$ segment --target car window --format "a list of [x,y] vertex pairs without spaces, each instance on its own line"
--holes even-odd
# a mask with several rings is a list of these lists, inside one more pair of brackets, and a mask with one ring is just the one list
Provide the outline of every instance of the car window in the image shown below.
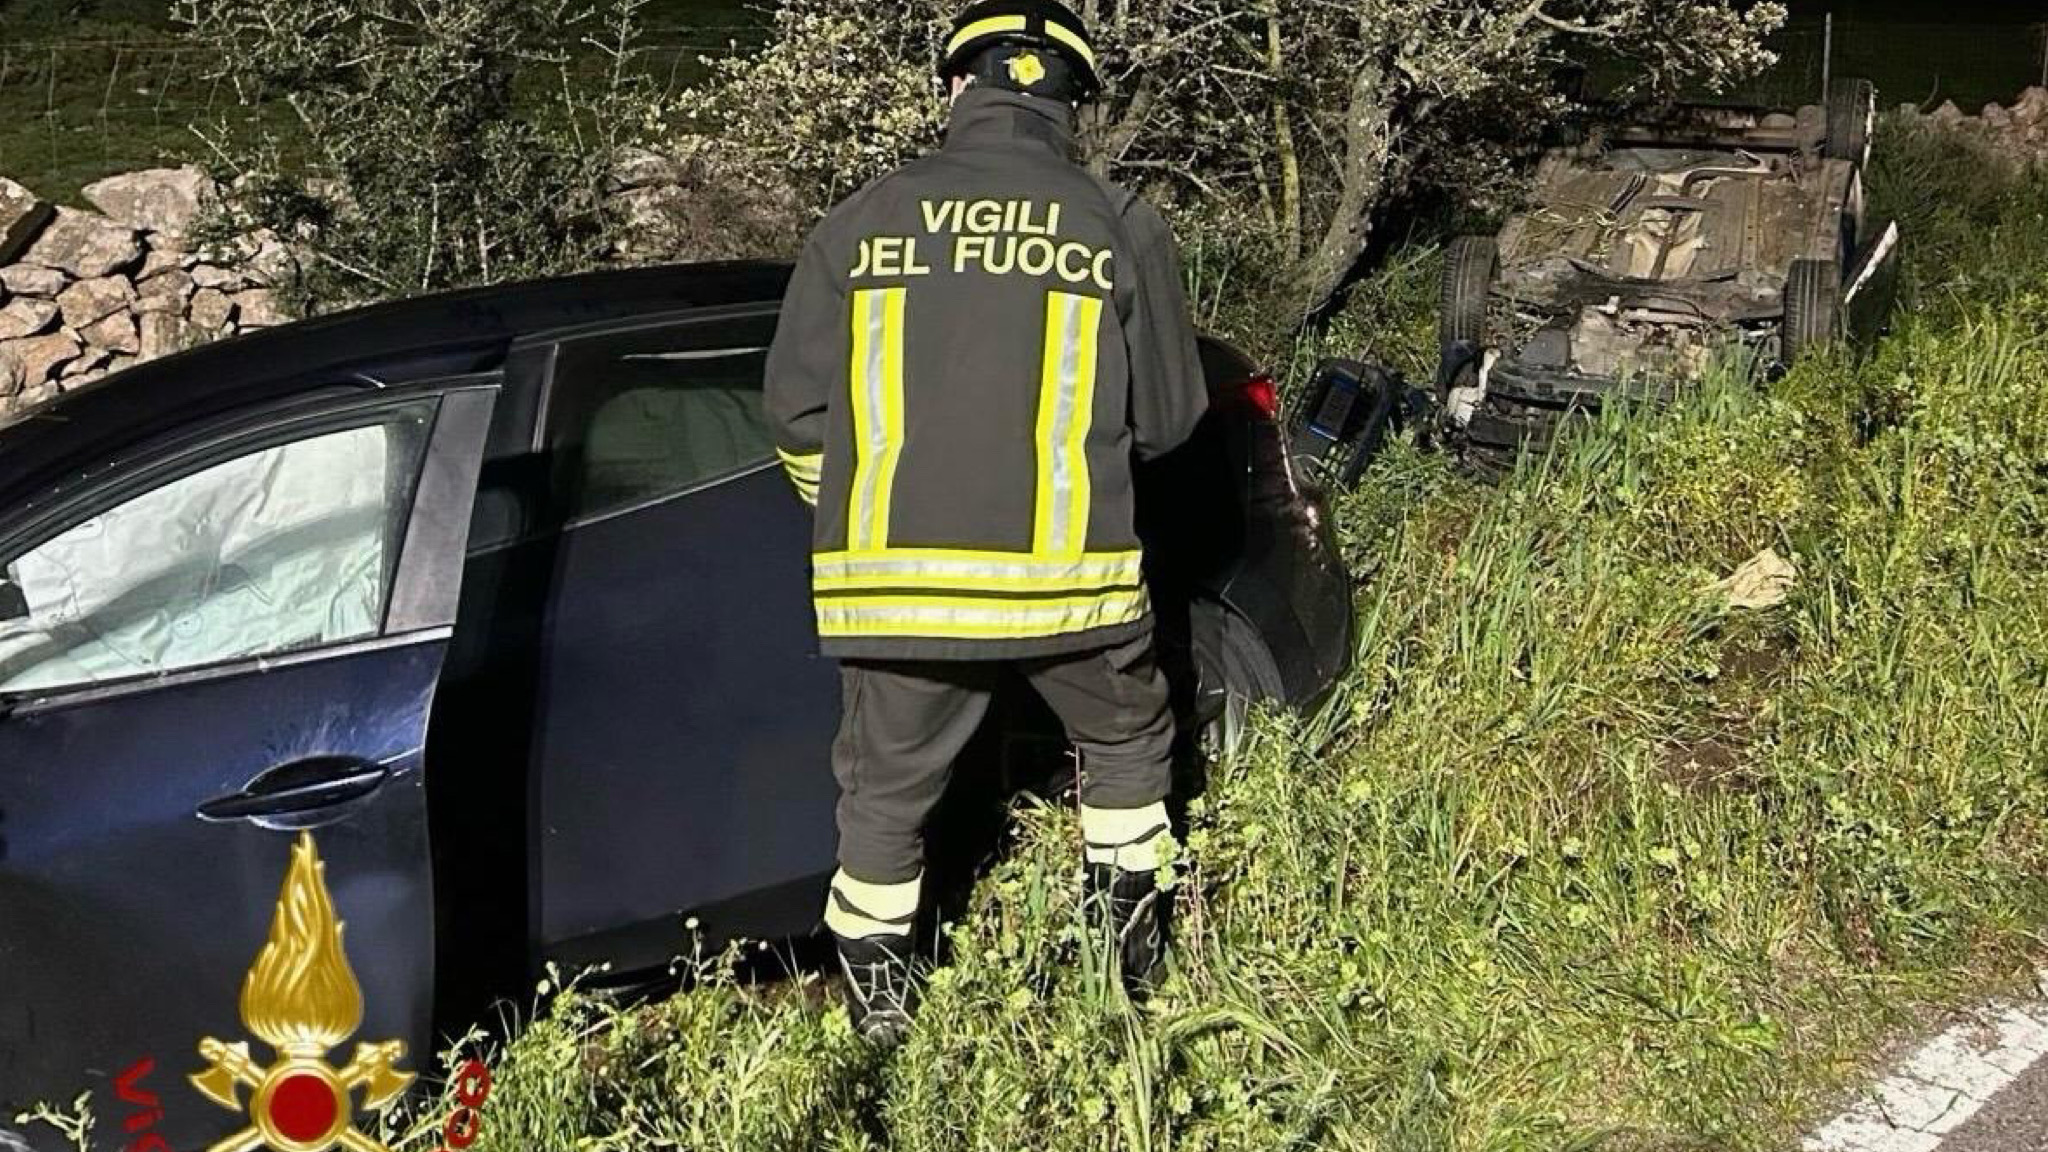
[[0,593],[0,691],[37,691],[84,686],[373,637],[382,627],[394,562],[409,515],[413,485],[434,409],[428,404],[386,413],[382,422],[261,447],[182,475],[99,509],[3,563],[6,590]]
[[770,326],[764,320],[683,325],[596,338],[565,345],[558,356],[549,403],[549,440],[568,517],[583,519],[657,499],[747,471],[773,458],[773,442],[762,406],[762,384]]

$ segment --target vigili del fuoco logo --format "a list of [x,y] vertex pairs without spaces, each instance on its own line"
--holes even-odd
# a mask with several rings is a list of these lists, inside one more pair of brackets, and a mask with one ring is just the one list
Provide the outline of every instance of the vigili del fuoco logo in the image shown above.
[[342,929],[324,880],[324,868],[310,834],[302,833],[294,846],[269,937],[244,981],[239,1010],[245,1028],[274,1048],[277,1060],[267,1068],[254,1061],[247,1039],[228,1044],[210,1037],[201,1040],[198,1051],[210,1066],[189,1078],[200,1093],[230,1111],[245,1111],[237,1088],[245,1086],[254,1092],[246,1107],[251,1126],[214,1144],[207,1152],[250,1152],[266,1145],[275,1152],[322,1152],[338,1146],[353,1152],[390,1152],[386,1147],[355,1127],[354,1091],[363,1089],[362,1109],[377,1111],[401,1096],[415,1077],[395,1067],[406,1055],[403,1041],[357,1044],[352,1061],[338,1069],[328,1062],[328,1053],[351,1037],[362,1024],[362,992],[343,949]]

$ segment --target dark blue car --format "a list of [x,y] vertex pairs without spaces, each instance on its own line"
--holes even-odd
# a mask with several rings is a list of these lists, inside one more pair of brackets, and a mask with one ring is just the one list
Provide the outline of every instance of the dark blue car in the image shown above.
[[[401,302],[280,328],[156,361],[64,398],[0,433],[0,1149],[69,1147],[54,1125],[14,1118],[37,1101],[65,1108],[89,1090],[96,1148],[197,1149],[231,1135],[300,1152],[335,1144],[353,1109],[390,1096],[497,995],[520,992],[548,962],[660,973],[696,939],[786,938],[811,932],[832,862],[832,781],[824,759],[837,714],[835,669],[816,654],[806,572],[810,517],[778,469],[758,401],[786,268],[732,264],[622,271]],[[1141,510],[1163,633],[1188,726],[1228,743],[1250,700],[1314,703],[1341,673],[1351,650],[1350,590],[1316,502],[1291,480],[1269,382],[1224,344],[1204,348],[1216,408],[1194,442],[1141,477]],[[354,1017],[330,970],[341,953],[360,996]],[[265,996],[325,1016],[324,1031],[279,1011]]]

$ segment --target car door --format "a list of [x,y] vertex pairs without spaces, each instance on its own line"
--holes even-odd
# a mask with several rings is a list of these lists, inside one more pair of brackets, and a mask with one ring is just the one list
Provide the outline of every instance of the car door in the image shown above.
[[574,964],[609,960],[618,970],[664,965],[691,946],[690,913],[705,936],[797,934],[812,927],[832,864],[834,789],[825,756],[837,718],[837,667],[818,655],[807,582],[811,516],[777,466],[760,391],[775,309],[756,306],[586,330],[555,339],[541,429],[560,521],[540,645],[535,739],[538,845],[533,882],[533,929],[541,956]]
[[0,1021],[0,1146],[70,1147],[60,1120],[86,1092],[95,1148],[199,1148],[237,1132],[312,1146],[391,1094],[430,1054],[434,922],[422,759],[426,723],[452,621],[477,471],[497,387],[493,376],[374,391],[333,391],[188,428],[117,460],[81,461],[74,480],[0,525]]

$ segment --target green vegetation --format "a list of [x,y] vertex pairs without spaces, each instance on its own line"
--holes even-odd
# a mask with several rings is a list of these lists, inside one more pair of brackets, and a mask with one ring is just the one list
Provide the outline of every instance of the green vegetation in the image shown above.
[[[192,131],[196,126],[240,142],[295,129],[295,118],[274,93],[254,86],[244,94],[213,78],[218,55],[208,45],[187,39],[173,16],[174,0],[0,0],[0,173],[55,200],[76,203],[79,188],[101,177],[166,163],[215,161],[213,151]],[[665,91],[673,92],[704,77],[703,58],[757,41],[761,16],[744,0],[648,0],[636,13],[646,37],[632,70]],[[601,49],[572,35],[557,47],[568,54],[569,88],[580,92],[602,86],[609,63]],[[518,94],[526,109],[546,111],[562,100],[563,79],[550,69],[543,80],[528,85]],[[594,3],[561,5],[574,24],[600,37]]]
[[174,42],[162,24],[164,3],[100,4],[84,14],[54,0],[19,0],[0,4],[0,175],[23,183],[52,199],[76,203],[78,189],[92,180],[194,154],[198,145],[187,124],[222,112],[223,96],[200,78],[200,59]]
[[[1765,390],[1726,370],[1661,419],[1607,418],[1495,489],[1456,479],[1441,459],[1399,445],[1340,513],[1360,586],[1358,664],[1327,713],[1305,723],[1265,716],[1250,753],[1213,770],[1179,874],[1179,974],[1162,1001],[1135,1012],[1113,994],[1078,919],[1077,829],[1065,806],[1024,803],[1015,846],[980,882],[909,1047],[883,1060],[862,1051],[817,982],[746,987],[709,962],[686,992],[628,1010],[571,990],[501,1055],[479,1149],[1370,1149],[1779,1149],[1915,1009],[1999,982],[2036,946],[2048,859],[2048,590],[2048,389],[2048,181],[2008,174],[1955,139],[1918,133],[1887,140],[1873,185],[1914,236],[1908,305],[1897,332],[1867,363],[1814,363]],[[1428,258],[1399,259],[1353,312],[1412,368],[1426,355]],[[1795,560],[1799,582],[1782,607],[1734,611],[1712,585],[1765,547]]]
[[[1145,192],[1185,234],[1212,238],[1243,256],[1233,264],[1237,297],[1254,299],[1270,330],[1294,331],[1304,316],[1320,315],[1352,274],[1392,202],[1425,188],[1488,207],[1514,195],[1513,165],[1547,129],[1578,106],[1555,80],[1561,62],[1599,55],[1614,96],[1648,97],[1686,90],[1721,92],[1771,64],[1765,41],[1786,14],[1779,3],[1720,0],[1566,0],[1535,8],[1519,0],[1380,0],[1352,7],[1311,0],[1125,0],[1117,5],[1082,4],[1107,81],[1080,121],[1080,157],[1095,170]],[[682,103],[740,171],[775,174],[798,205],[815,214],[929,146],[944,111],[931,94],[934,53],[959,5],[952,0],[778,0],[765,49],[728,60]]]

